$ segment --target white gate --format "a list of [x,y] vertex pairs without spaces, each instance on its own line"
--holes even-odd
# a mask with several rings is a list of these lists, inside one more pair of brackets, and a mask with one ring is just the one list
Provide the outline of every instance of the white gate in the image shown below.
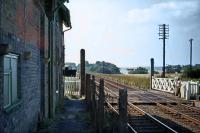
[[[188,100],[192,98],[193,99],[199,99],[200,97],[200,86],[199,82],[189,81],[180,81],[181,85],[182,86],[178,86],[180,87],[181,97],[186,99]],[[172,78],[158,78],[152,77],[152,89],[153,89],[166,92],[171,93],[175,93],[176,89],[176,88],[178,84],[177,80],[176,80]]]
[[152,77],[152,89],[153,89],[166,92],[173,93],[174,93],[176,85],[176,80],[171,78],[156,78]]
[[79,96],[80,92],[80,81],[79,77],[65,77],[65,88],[64,86],[65,90],[64,88],[64,94],[65,96],[70,95],[75,95]]

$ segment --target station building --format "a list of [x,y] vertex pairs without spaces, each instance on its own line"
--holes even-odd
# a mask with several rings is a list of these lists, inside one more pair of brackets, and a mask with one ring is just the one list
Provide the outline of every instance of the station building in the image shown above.
[[0,0],[0,133],[19,132],[21,133],[34,131],[36,129],[38,121],[55,117],[55,108],[63,103],[63,99],[64,85],[63,80],[64,52],[64,42],[63,23],[66,27],[71,28],[70,15],[68,8],[63,3],[67,0]]

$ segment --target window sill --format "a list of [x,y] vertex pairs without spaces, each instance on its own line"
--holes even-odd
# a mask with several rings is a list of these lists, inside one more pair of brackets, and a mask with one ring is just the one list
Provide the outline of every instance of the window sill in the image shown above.
[[8,113],[12,113],[14,109],[15,109],[19,106],[20,106],[22,102],[19,100],[18,101],[11,105],[11,106],[4,108],[4,112],[10,114]]

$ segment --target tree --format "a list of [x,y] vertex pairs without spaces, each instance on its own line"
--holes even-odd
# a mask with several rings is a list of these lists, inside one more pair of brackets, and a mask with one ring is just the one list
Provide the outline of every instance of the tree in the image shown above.
[[187,78],[191,78],[198,79],[200,78],[200,68],[191,68],[193,69],[189,68],[185,68],[183,71],[183,77]]
[[108,74],[120,74],[120,70],[117,66],[113,64],[108,62],[104,62],[103,60],[103,62],[97,61],[96,64],[92,64],[90,69],[88,70],[91,72],[101,73]]
[[176,73],[174,72],[180,73],[182,68],[180,65],[170,65],[166,66],[166,73]]
[[143,67],[139,67],[135,69],[129,69],[128,72],[130,74],[148,74],[148,69],[147,69]]

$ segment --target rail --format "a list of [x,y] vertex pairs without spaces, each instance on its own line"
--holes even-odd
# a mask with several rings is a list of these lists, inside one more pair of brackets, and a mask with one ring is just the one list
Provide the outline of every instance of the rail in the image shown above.
[[[162,108],[163,112],[167,112],[166,113],[170,112],[172,116],[178,116],[180,120],[181,119],[185,119],[182,121],[186,121],[191,123],[189,124],[198,125],[199,128],[200,126],[200,110],[196,108],[188,106],[183,104],[177,103],[176,102],[166,98],[163,98],[163,101],[166,101],[166,105],[164,105],[158,102],[154,101],[154,98],[159,97],[159,100],[162,99],[162,98],[156,95],[153,95],[151,92],[143,91],[146,95],[146,96],[132,93],[131,92],[130,96],[142,98],[140,99],[147,99],[145,100],[150,101],[160,108]],[[109,85],[113,87],[111,88],[118,88],[116,89],[122,88],[125,86],[123,85],[119,86],[119,85],[120,84],[116,85],[112,82],[113,83],[109,83],[109,81],[106,81],[106,83],[111,84]],[[173,106],[169,104],[172,103],[173,101],[173,104],[176,103],[174,106],[174,108],[173,108],[169,106]],[[185,109],[178,110],[178,106],[180,106]],[[185,113],[181,113],[184,112],[185,110]],[[133,90],[135,89],[133,88],[132,88]],[[196,116],[196,118],[193,117]],[[142,91],[141,89],[140,91]]]
[[[177,133],[177,132],[168,126],[157,119],[151,115],[147,113],[143,110],[129,102],[128,101],[128,106],[135,109],[140,112],[144,114],[142,115],[144,115],[149,119],[152,121],[154,121],[158,125],[165,129],[165,131],[176,133]],[[110,93],[115,96],[119,97],[119,95],[111,90],[106,86],[103,87],[105,87],[105,91]],[[132,127],[131,124],[127,123],[127,125],[132,132],[136,133],[137,131],[137,129],[134,129],[133,125]],[[106,101],[106,102],[111,109],[116,113],[119,114],[117,110],[108,102],[110,101]],[[100,84],[97,82],[96,80],[96,84]]]

